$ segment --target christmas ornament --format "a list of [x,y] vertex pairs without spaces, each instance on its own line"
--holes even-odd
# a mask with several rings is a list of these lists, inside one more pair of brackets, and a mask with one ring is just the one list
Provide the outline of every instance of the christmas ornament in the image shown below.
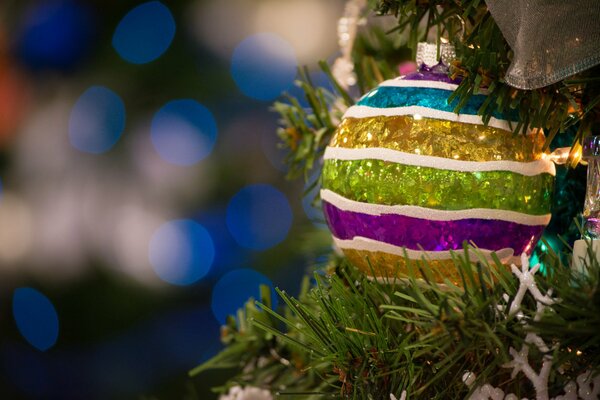
[[221,395],[218,400],[273,400],[273,397],[269,391],[265,390],[255,387],[247,386],[243,388],[240,386],[233,386],[226,395]]
[[343,17],[339,20],[337,29],[338,33],[338,42],[341,54],[335,61],[332,67],[332,73],[336,80],[343,88],[347,89],[356,83],[356,78],[352,58],[352,49],[356,38],[359,25],[364,24],[366,20],[360,16],[363,10],[366,6],[366,0],[351,0],[346,3]]
[[589,256],[592,252],[599,263],[600,261],[600,136],[590,136],[585,140],[582,152],[582,159],[586,161],[588,165],[586,194],[583,213],[584,221],[583,232],[584,238],[579,240],[575,241],[573,249],[573,261],[572,267],[581,272],[585,271],[585,267],[591,263]]
[[[451,251],[461,249],[465,241],[474,244],[487,259],[495,251],[503,262],[512,262],[515,254],[530,253],[549,221],[555,166],[542,151],[545,138],[541,131],[530,132],[526,135],[513,135],[510,120],[514,118],[496,113],[486,127],[477,112],[487,98],[483,93],[472,96],[457,115],[454,111],[456,103],[448,103],[448,99],[459,83],[449,79],[445,63],[430,67],[424,65],[415,73],[383,83],[360,99],[357,104],[349,108],[325,153],[321,194],[325,216],[336,244],[353,264],[370,276],[391,277],[408,273],[405,257],[412,259],[428,258],[439,275],[458,281],[458,273],[451,260]],[[426,51],[421,60],[432,60]]]

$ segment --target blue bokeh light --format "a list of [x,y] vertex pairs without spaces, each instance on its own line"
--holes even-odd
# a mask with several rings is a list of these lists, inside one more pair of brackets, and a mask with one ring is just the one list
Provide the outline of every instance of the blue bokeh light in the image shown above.
[[174,37],[176,28],[175,21],[168,7],[158,1],[151,1],[142,4],[134,8],[125,15],[118,25],[113,36],[112,41],[113,46],[120,56],[125,60],[134,64],[142,64],[150,62],[161,56],[169,47]]
[[149,249],[149,260],[156,273],[162,280],[175,285],[190,285],[204,277],[209,271],[213,263],[215,255],[215,250],[212,238],[205,228],[192,220],[174,220],[164,224],[156,231],[151,239]]
[[95,23],[89,8],[82,3],[70,0],[47,0],[39,2],[25,13],[16,42],[16,52],[21,61],[34,70],[50,69],[69,70],[76,66],[88,53],[91,49],[90,43],[95,34]]
[[120,138],[125,127],[126,114],[124,104],[120,97],[113,91],[103,86],[92,86],[81,95],[73,107],[69,122],[69,138],[72,145],[80,151],[95,154],[104,153],[112,148]]
[[226,223],[226,210],[221,208],[214,210],[204,210],[197,216],[197,221],[208,230],[213,240],[215,248],[215,258],[210,271],[206,278],[213,280],[234,269],[238,269],[240,265],[245,265],[249,263],[252,256],[252,252],[238,244],[230,233]]
[[217,135],[217,126],[214,118],[210,110],[194,100],[188,99],[169,101],[155,115],[152,121],[151,132],[151,137],[154,148],[163,159],[171,163],[182,166],[189,166],[195,164],[208,156],[214,147]]
[[51,348],[57,342],[59,331],[59,323],[58,316],[54,307],[50,300],[40,292],[32,288],[26,287],[15,289],[13,296],[13,302],[12,306],[13,314],[17,327],[22,336],[33,346],[39,350],[45,351]]
[[235,240],[243,247],[260,251],[268,249],[280,243],[286,238],[292,223],[292,210],[285,195],[270,185],[259,184],[248,186],[240,190],[230,201],[228,205],[226,219],[228,228]]
[[277,304],[277,297],[271,281],[264,275],[252,269],[238,269],[230,272],[223,276],[215,285],[212,292],[212,297],[211,306],[214,315],[221,325],[225,323],[227,316],[236,314],[237,310],[241,308],[251,297],[256,300],[260,300],[260,285],[268,285],[271,289],[271,297],[273,309]]
[[297,71],[298,62],[293,47],[282,38],[274,34],[266,33],[260,33],[249,37],[242,41],[234,50],[231,63],[231,74],[238,87],[246,96],[256,99],[269,101],[275,99],[284,91],[289,89],[293,84]]

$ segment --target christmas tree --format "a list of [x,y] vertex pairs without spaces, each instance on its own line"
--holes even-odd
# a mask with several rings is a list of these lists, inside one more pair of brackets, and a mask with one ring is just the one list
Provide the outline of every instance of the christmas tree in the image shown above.
[[[282,118],[278,134],[288,153],[289,177],[309,180],[309,196],[320,186],[320,195],[313,201],[322,205],[336,245],[326,265],[318,265],[302,283],[299,297],[278,291],[283,305],[274,309],[268,287],[259,299],[251,299],[222,329],[223,352],[189,373],[194,376],[212,368],[231,368],[236,371],[226,386],[214,389],[225,399],[320,398],[396,399],[420,398],[443,399],[598,398],[600,394],[600,292],[600,265],[595,255],[598,148],[593,136],[600,120],[600,52],[598,48],[600,5],[589,0],[556,4],[541,2],[460,1],[350,0],[338,27],[342,55],[332,64],[320,63],[331,82],[327,87],[313,85],[309,70],[301,70],[299,83],[305,99],[289,97],[273,106]],[[577,217],[583,206],[582,161],[590,168],[583,225]],[[585,252],[573,255],[572,244],[583,233]],[[394,25],[385,27],[377,16],[394,16]]]

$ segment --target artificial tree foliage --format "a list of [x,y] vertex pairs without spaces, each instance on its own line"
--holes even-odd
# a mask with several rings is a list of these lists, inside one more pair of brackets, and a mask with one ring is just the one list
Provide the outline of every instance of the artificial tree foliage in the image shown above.
[[[567,242],[562,253],[555,253],[550,245],[544,257],[544,273],[535,274],[535,287],[553,302],[544,303],[529,295],[518,301],[519,313],[509,312],[523,286],[518,273],[496,259],[488,262],[466,243],[464,251],[455,253],[453,260],[462,280],[458,286],[451,281],[435,282],[428,259],[407,261],[411,275],[407,278],[368,279],[333,251],[328,266],[319,268],[303,281],[299,297],[277,292],[284,304],[273,311],[266,287],[257,303],[252,299],[222,328],[223,352],[191,372],[192,377],[212,368],[233,368],[235,373],[225,387],[214,388],[217,393],[226,393],[231,386],[253,386],[266,389],[275,396],[312,399],[333,398],[373,399],[406,398],[444,399],[469,397],[488,384],[519,397],[544,398],[529,376],[513,368],[516,349],[528,348],[528,365],[533,372],[551,359],[551,367],[545,381],[550,396],[560,396],[569,383],[589,372],[591,377],[600,370],[600,267],[593,256],[583,272],[570,269],[570,249]],[[514,134],[524,134],[528,129],[541,128],[546,132],[548,148],[555,140],[572,144],[571,165],[577,164],[581,140],[592,133],[600,120],[600,68],[596,67],[546,87],[533,90],[519,90],[506,84],[503,78],[514,54],[482,0],[369,0],[369,14],[396,18],[395,28],[385,32],[378,26],[364,26],[354,44],[352,56],[358,84],[349,91],[336,81],[327,62],[319,63],[332,82],[327,88],[314,85],[306,68],[300,70],[297,84],[303,91],[307,106],[289,95],[272,107],[282,117],[278,134],[288,154],[289,178],[307,178],[319,170],[321,157],[347,107],[382,81],[397,76],[398,64],[412,56],[418,42],[433,37],[453,43],[458,54],[450,69],[451,77],[462,81],[449,100],[458,99],[457,113],[470,96],[485,90],[489,97],[478,112],[487,122],[496,111],[518,113],[520,122],[514,126]],[[532,335],[549,344],[545,350],[528,342]],[[474,381],[465,384],[465,373],[472,373]],[[574,184],[563,178],[561,185]]]

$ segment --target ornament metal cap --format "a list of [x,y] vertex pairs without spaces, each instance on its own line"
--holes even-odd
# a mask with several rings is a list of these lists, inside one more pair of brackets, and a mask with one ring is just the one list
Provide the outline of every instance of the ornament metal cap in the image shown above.
[[587,160],[594,158],[600,158],[600,136],[589,136],[584,141],[583,146],[582,159]]
[[421,42],[417,44],[416,62],[418,66],[425,64],[426,66],[433,67],[441,61],[446,65],[449,65],[456,57],[455,47],[449,43],[439,43],[439,57],[438,56],[438,45],[425,42]]

